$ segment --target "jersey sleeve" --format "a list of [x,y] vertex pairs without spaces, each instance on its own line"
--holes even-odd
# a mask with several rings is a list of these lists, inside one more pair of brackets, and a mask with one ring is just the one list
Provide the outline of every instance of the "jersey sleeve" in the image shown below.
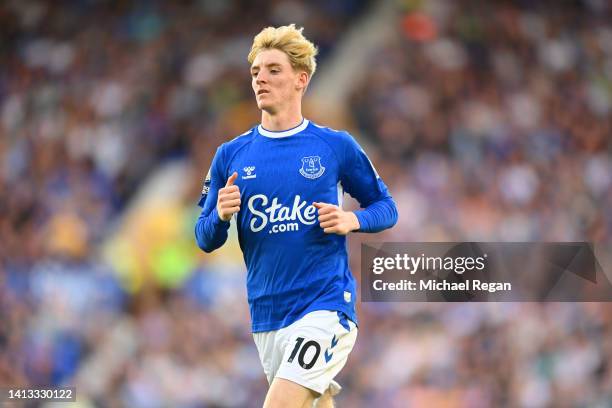
[[206,252],[210,252],[222,246],[227,239],[230,222],[221,220],[216,209],[218,190],[224,186],[227,180],[224,168],[224,158],[222,146],[217,149],[210,169],[205,179],[201,197],[197,205],[203,208],[195,226],[195,235],[198,246]]
[[378,232],[391,227],[397,222],[398,216],[397,208],[385,184],[378,174],[364,151],[350,134],[346,133],[340,167],[341,171],[340,180],[345,191],[358,201],[363,209],[355,212],[360,224],[359,232]]

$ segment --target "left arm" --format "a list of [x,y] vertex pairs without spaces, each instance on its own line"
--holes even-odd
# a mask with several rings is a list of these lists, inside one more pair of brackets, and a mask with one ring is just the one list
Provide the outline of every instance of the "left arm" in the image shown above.
[[355,214],[359,222],[358,232],[376,233],[392,227],[397,223],[398,217],[398,213],[396,205],[391,196],[387,196],[377,201],[375,201],[362,210],[356,211]]
[[389,228],[396,224],[398,217],[397,208],[386,186],[375,170],[364,151],[349,134],[344,134],[344,150],[340,152],[340,181],[345,190],[360,203],[362,209],[354,212],[346,211],[335,205],[323,203],[313,203],[319,211],[319,222],[325,233],[333,233],[344,235],[352,231],[372,233],[379,232]]

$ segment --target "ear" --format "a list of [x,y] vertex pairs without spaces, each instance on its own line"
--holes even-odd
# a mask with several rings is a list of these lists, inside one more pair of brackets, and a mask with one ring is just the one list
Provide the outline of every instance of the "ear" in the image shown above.
[[309,83],[309,78],[310,80],[308,73],[304,71],[300,71],[298,74],[296,81],[296,89],[298,90],[302,90],[304,93]]

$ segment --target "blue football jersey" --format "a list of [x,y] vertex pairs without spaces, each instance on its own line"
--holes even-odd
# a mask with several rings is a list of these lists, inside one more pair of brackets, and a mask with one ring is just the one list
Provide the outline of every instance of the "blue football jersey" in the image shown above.
[[216,209],[218,189],[224,187],[230,174],[239,173],[235,183],[240,189],[241,209],[233,218],[237,224],[238,236],[247,269],[247,289],[253,332],[275,330],[289,325],[311,311],[320,310],[331,310],[343,312],[357,324],[357,317],[355,312],[356,284],[349,267],[345,236],[324,233],[318,222],[318,212],[312,202],[321,202],[342,205],[342,198],[345,191],[358,200],[363,209],[356,212],[362,232],[376,232],[392,226],[398,220],[396,207],[387,189],[364,152],[351,135],[346,132],[333,130],[304,120],[300,125],[287,131],[273,132],[258,126],[218,148],[206,179],[199,204],[203,209],[194,229],[199,247],[208,252],[221,246],[226,240],[229,223],[220,220]]

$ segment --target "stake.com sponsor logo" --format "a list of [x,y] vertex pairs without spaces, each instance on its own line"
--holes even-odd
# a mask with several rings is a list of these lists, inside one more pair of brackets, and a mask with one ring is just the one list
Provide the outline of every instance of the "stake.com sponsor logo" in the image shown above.
[[268,231],[270,234],[291,231],[298,231],[300,223],[306,225],[314,225],[317,221],[316,208],[312,205],[307,205],[307,201],[302,201],[300,195],[295,196],[292,207],[285,206],[279,203],[276,196],[270,201],[266,195],[262,194],[257,194],[249,198],[248,203],[248,209],[253,215],[249,225],[252,232],[260,232],[269,224],[273,224]]

